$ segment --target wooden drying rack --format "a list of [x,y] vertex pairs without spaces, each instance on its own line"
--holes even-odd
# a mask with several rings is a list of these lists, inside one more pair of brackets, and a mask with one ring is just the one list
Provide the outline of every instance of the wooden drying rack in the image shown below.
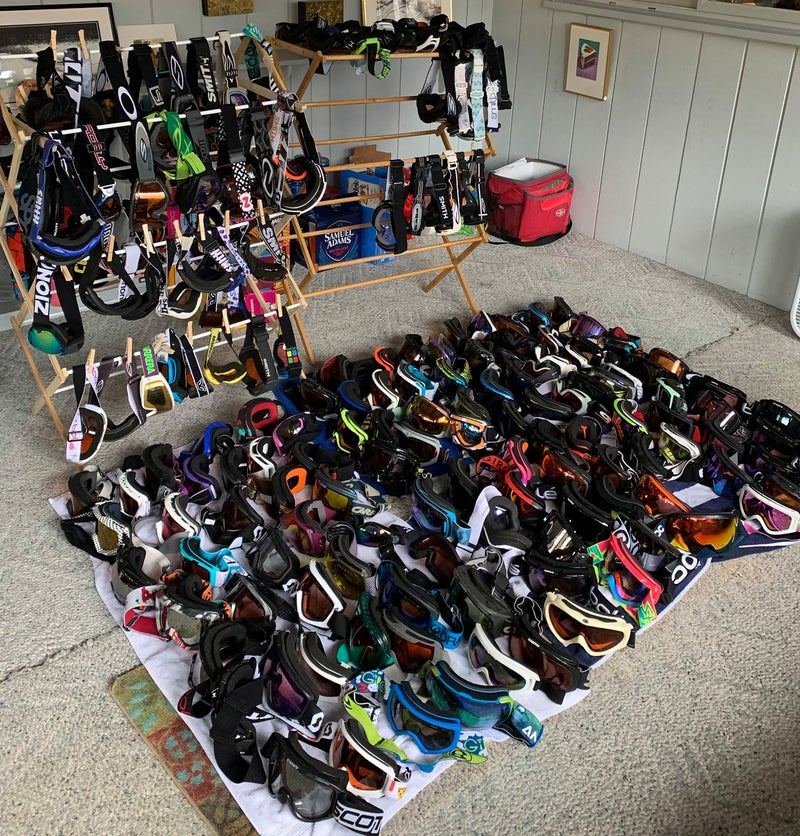
[[[23,330],[27,318],[34,313],[34,291],[27,288],[8,245],[4,232],[11,214],[19,222],[19,210],[14,194],[14,188],[18,181],[23,152],[34,133],[33,129],[12,115],[0,96],[0,114],[13,140],[14,148],[7,176],[0,167],[0,186],[3,190],[3,197],[0,203],[0,246],[7,261],[16,287],[22,299],[20,310],[10,317],[10,322],[40,393],[32,408],[32,414],[37,414],[46,407],[62,439],[67,440],[67,431],[53,400],[56,394],[72,391],[72,387],[66,384],[73,371],[61,365],[57,356],[43,354],[51,368],[53,378],[46,380],[49,375],[41,372]],[[285,279],[275,283],[276,303],[272,306],[266,300],[252,275],[248,275],[247,284],[256,297],[267,319],[277,319],[284,308],[292,314],[309,361],[313,366],[315,358],[299,313],[309,303],[289,271]],[[210,335],[209,330],[193,334],[191,320],[187,324],[187,333],[196,353],[208,349],[198,344]],[[257,43],[274,79],[285,89],[282,74],[272,63],[271,56]],[[271,91],[253,84],[247,79],[240,79],[242,86],[254,89],[268,100],[273,96]],[[223,311],[223,325],[229,332],[246,326],[248,320],[234,323],[228,323]],[[275,217],[279,224],[276,232],[280,233],[289,219],[279,212]],[[85,361],[87,365],[95,363],[95,349],[89,347]],[[237,67],[249,39],[243,37],[237,59]],[[56,32],[51,31],[51,44],[55,53]],[[129,337],[126,346],[126,354],[131,354],[132,344]],[[99,129],[111,129],[118,125],[103,125]],[[203,115],[214,114],[218,110],[203,111]],[[63,268],[65,278],[71,279],[67,271]],[[286,296],[286,304],[281,303],[281,296]]]
[[[388,252],[324,265],[316,265],[307,241],[328,231],[303,231],[296,216],[289,220],[293,231],[290,237],[298,243],[306,265],[306,275],[299,281],[299,286],[307,298],[325,295],[430,273],[439,272],[422,290],[429,292],[454,271],[471,311],[476,314],[478,309],[461,266],[463,262],[480,244],[489,242],[484,225],[478,225],[474,234],[466,236],[440,234],[441,242],[411,247],[397,258],[412,254],[441,250],[445,250],[449,259],[445,263],[317,290],[307,289],[319,273],[345,266],[353,266],[384,260],[392,254]],[[347,54],[327,54],[273,38],[267,38],[274,50],[284,50],[309,60],[309,65],[296,93],[299,100],[306,93],[317,70],[325,62],[354,61],[354,56]],[[446,152],[453,149],[444,125],[435,128],[376,135],[316,141],[318,145],[352,144],[428,136],[438,136]],[[298,102],[295,109],[304,110],[311,108],[412,102],[416,100],[415,94],[314,102]],[[324,206],[384,197],[379,191],[361,195],[323,200],[317,205]],[[375,162],[326,166],[327,173],[345,170],[364,170],[376,166]],[[391,54],[391,59],[433,59],[438,57],[438,53],[397,52]],[[488,132],[485,139],[485,157],[492,157],[497,153]],[[278,54],[273,51],[271,61],[279,78],[284,78]],[[371,225],[366,223],[336,227],[343,230],[369,229]],[[414,158],[404,158],[403,163],[408,165],[414,162]],[[262,55],[267,52],[261,47]]]

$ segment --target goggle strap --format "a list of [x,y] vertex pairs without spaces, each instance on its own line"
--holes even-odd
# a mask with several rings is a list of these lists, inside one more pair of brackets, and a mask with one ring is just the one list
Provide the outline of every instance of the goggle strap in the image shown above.
[[367,836],[380,833],[383,822],[384,814],[383,810],[348,792],[338,794],[333,816],[334,819],[340,824],[348,829]]
[[263,785],[266,781],[266,776],[262,762],[255,747],[255,736],[253,740],[253,754],[249,762],[239,754],[239,744],[236,739],[237,733],[242,727],[247,715],[257,707],[262,698],[263,686],[261,678],[255,678],[246,684],[227,693],[214,717],[210,732],[210,736],[214,743],[214,755],[216,763],[227,777],[237,783],[245,782]]

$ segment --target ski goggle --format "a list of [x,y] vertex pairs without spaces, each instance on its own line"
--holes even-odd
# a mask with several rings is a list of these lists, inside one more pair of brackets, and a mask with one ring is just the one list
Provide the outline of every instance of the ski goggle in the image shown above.
[[310,413],[296,413],[285,418],[273,427],[272,437],[278,455],[286,455],[294,443],[303,440],[310,441],[318,437],[323,428]]
[[293,815],[302,821],[317,822],[334,816],[347,793],[348,777],[344,770],[331,767],[309,754],[301,747],[298,734],[291,730],[287,739],[278,732],[273,732],[261,750],[267,762],[267,788],[272,796],[289,805]]
[[450,432],[454,441],[466,450],[482,450],[489,444],[494,444],[501,440],[499,434],[492,425],[485,421],[472,417],[453,413],[450,417]]
[[663,421],[660,425],[658,442],[659,450],[666,460],[672,465],[684,463],[698,459],[702,452],[700,447],[690,438],[678,431],[676,427]]
[[377,438],[369,438],[360,452],[359,461],[361,473],[369,476],[379,483],[387,493],[394,496],[405,495],[410,491],[412,481],[417,475],[419,471],[419,461],[408,451],[397,447],[392,444]]
[[510,605],[503,599],[493,594],[490,575],[475,566],[463,564],[455,568],[450,589],[449,599],[461,612],[467,623],[473,625],[481,623],[488,625],[493,635],[502,635],[513,616]]
[[777,474],[764,476],[763,485],[759,487],[748,483],[739,490],[739,507],[744,520],[757,522],[766,533],[772,535],[783,535],[794,534],[800,531],[800,490],[787,480]]
[[330,745],[328,760],[330,766],[344,770],[347,774],[349,791],[361,797],[378,798],[387,796],[397,798],[404,794],[407,781],[401,775],[401,769],[395,760],[384,751],[371,744],[362,726],[354,718],[348,718],[339,722]]
[[560,594],[552,591],[547,593],[544,605],[544,613],[546,624],[556,638],[565,645],[577,644],[592,656],[602,656],[607,655],[626,645],[632,632],[632,625],[622,618],[601,613],[582,606]]
[[415,560],[424,561],[425,568],[430,572],[437,581],[443,584],[449,584],[452,578],[454,570],[461,563],[451,542],[439,533],[430,532],[417,537],[407,545],[409,556]]
[[607,330],[599,321],[585,313],[581,313],[571,326],[570,331],[573,335],[577,335],[593,339],[597,339],[605,335]]
[[752,482],[752,477],[734,461],[732,457],[722,448],[710,445],[707,449],[703,467],[703,473],[705,480],[712,488],[717,495],[732,498],[736,496],[743,485]]
[[305,407],[313,414],[319,416],[325,416],[339,413],[340,404],[338,396],[319,383],[309,378],[302,378],[299,383],[299,393]]
[[567,458],[565,454],[553,449],[547,449],[542,456],[540,464],[540,474],[542,481],[557,486],[562,487],[569,482],[573,483],[577,491],[585,494],[589,486],[589,473]]
[[383,608],[394,606],[402,619],[416,629],[425,631],[433,636],[446,648],[453,649],[459,646],[463,633],[463,627],[457,611],[449,607],[440,595],[436,596],[429,594],[406,579],[404,574],[397,564],[389,560],[382,560],[378,572],[380,591],[380,604]]
[[266,704],[281,716],[297,722],[314,734],[321,728],[324,716],[317,704],[318,693],[311,680],[297,663],[297,652],[292,632],[286,630],[276,631],[264,658],[263,684]]
[[594,580],[594,575],[590,566],[583,561],[558,559],[554,560],[546,557],[531,549],[525,554],[525,561],[530,568],[525,579],[534,596],[542,596],[548,591],[557,591],[568,597],[582,599],[588,592]]
[[784,404],[774,400],[766,399],[757,401],[753,405],[750,420],[750,424],[755,440],[759,441],[759,432],[765,430],[779,436],[784,436],[791,445],[800,445],[800,415]]
[[337,651],[337,660],[343,665],[362,671],[385,668],[394,662],[390,641],[379,614],[376,599],[366,591],[359,597],[355,615],[348,622],[346,638]]
[[219,589],[225,584],[231,574],[242,571],[232,552],[227,547],[214,552],[207,551],[200,546],[200,537],[192,536],[180,540],[179,550],[188,571],[199,576],[208,582],[212,589]]
[[348,409],[340,409],[339,418],[332,435],[333,439],[340,451],[351,453],[361,450],[368,438],[368,434],[361,426],[356,412]]
[[344,667],[327,656],[318,633],[311,631],[301,631],[299,638],[299,657],[319,693],[319,700],[339,703],[344,688],[352,675],[352,670]]
[[662,585],[637,562],[626,545],[613,533],[608,540],[603,554],[598,547],[597,552],[593,551],[595,567],[599,580],[605,580],[615,599],[629,612],[637,618],[639,626],[643,627],[656,618],[656,605],[663,591]]
[[643,504],[648,514],[655,517],[669,514],[689,512],[691,509],[671,492],[660,481],[650,474],[646,473],[641,476],[634,492],[635,498]]
[[415,395],[406,402],[404,409],[404,415],[414,417],[421,431],[436,437],[445,437],[450,431],[450,412],[440,405],[421,395]]
[[400,397],[391,384],[391,378],[388,372],[383,368],[377,368],[372,373],[370,380],[370,387],[369,400],[373,407],[388,409],[392,410],[400,405]]
[[160,240],[164,234],[166,220],[166,212],[170,197],[163,183],[158,180],[141,181],[137,180],[133,187],[131,201],[131,223],[134,228],[140,229],[146,225],[150,231],[154,241]]
[[539,675],[531,668],[503,652],[481,623],[477,623],[469,638],[467,646],[467,656],[474,671],[483,677],[487,684],[500,687],[522,694],[532,692],[539,681]]
[[436,531],[441,533],[447,538],[460,545],[466,545],[469,541],[471,529],[460,524],[457,509],[446,499],[428,488],[423,477],[417,477],[412,488],[412,504],[414,517],[421,527],[429,531]]
[[258,581],[264,583],[267,587],[277,589],[293,589],[300,572],[300,565],[299,560],[279,529],[271,529],[247,546],[245,553],[252,572]]
[[327,505],[340,512],[356,514],[366,517],[374,516],[387,508],[376,489],[370,490],[370,486],[360,480],[354,479],[346,481],[334,478],[321,468],[315,470],[314,497],[324,499]]
[[346,603],[337,586],[322,561],[312,559],[298,582],[295,592],[296,606],[302,621],[313,627],[325,630],[331,628],[336,617],[343,618],[346,608]]
[[507,689],[501,687],[476,685],[455,674],[447,662],[443,661],[436,664],[430,663],[424,671],[424,680],[432,703],[440,710],[448,710],[456,713],[464,727],[475,728],[491,727],[502,731],[532,747],[538,743],[543,731],[542,725],[536,716],[510,697]]
[[412,690],[408,681],[400,683],[393,682],[390,687],[387,703],[389,723],[396,734],[406,733],[412,738],[423,753],[433,755],[443,755],[456,748],[461,732],[461,722],[457,714],[453,711],[438,709],[424,702]]
[[512,626],[509,638],[509,648],[511,657],[536,672],[540,679],[539,687],[547,697],[558,704],[562,704],[565,693],[578,689],[588,689],[588,680],[589,668],[579,664],[575,657],[556,646],[524,621],[518,620]]
[[672,514],[664,518],[664,538],[672,545],[684,552],[696,553],[705,548],[710,548],[718,552],[724,552],[734,544],[738,532],[739,518],[735,512],[712,514],[704,514],[700,512],[683,513]]
[[439,660],[445,656],[445,652],[437,638],[428,633],[415,628],[402,618],[394,607],[390,606],[382,611],[383,623],[390,645],[392,654],[397,665],[404,673],[417,673],[427,662]]
[[655,364],[681,379],[685,376],[689,369],[685,362],[670,352],[660,347],[653,347],[648,354],[647,358],[650,362]]
[[401,421],[393,425],[398,434],[398,444],[416,458],[419,462],[420,467],[428,467],[437,463],[443,457],[444,449],[441,441],[436,437],[416,429]]

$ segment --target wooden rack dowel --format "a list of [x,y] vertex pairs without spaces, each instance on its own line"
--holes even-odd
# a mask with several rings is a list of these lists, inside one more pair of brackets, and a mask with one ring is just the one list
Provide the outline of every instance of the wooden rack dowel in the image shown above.
[[[361,137],[350,137],[338,139],[316,140],[315,144],[319,146],[324,145],[346,144],[355,145],[371,142],[427,136],[433,136],[437,135],[437,129],[428,129],[409,132],[365,136]],[[288,144],[290,148],[297,148],[301,147],[300,143],[293,142]]]
[[355,195],[350,195],[339,197],[328,198],[319,202],[318,206],[324,206],[337,205],[343,203],[359,202],[371,199],[383,200],[383,192],[367,192],[367,193]]
[[[335,61],[354,60],[359,57],[348,53],[325,53],[273,37],[266,38],[272,45],[274,49],[284,49],[288,51],[307,58],[310,60],[317,59],[321,61]],[[391,59],[422,58],[434,59],[439,57],[439,52],[391,52]]]
[[416,101],[417,97],[409,95],[398,95],[394,96],[377,97],[373,99],[363,98],[338,100],[332,101],[317,101],[305,102],[301,105],[303,109],[321,107],[348,106],[353,106],[377,103],[389,103],[412,102]]
[[[465,245],[475,242],[482,242],[483,239],[479,236],[471,236],[455,242],[443,242],[432,244],[428,244],[409,248],[407,252],[412,253],[428,252],[448,248],[448,249],[455,245]],[[387,252],[385,253],[353,259],[346,262],[349,265],[355,265],[364,264],[391,256],[393,253]],[[333,263],[316,266],[317,272],[323,272],[340,267],[340,263]],[[304,286],[301,281],[301,288]],[[310,295],[306,292],[306,296]]]
[[[366,280],[310,291],[306,291],[305,295],[309,298],[326,295],[344,290],[349,290],[411,277],[411,276],[420,275],[433,272],[439,270],[443,270],[445,274],[453,269],[453,264],[441,264],[435,266],[425,267],[386,276],[376,277]],[[477,313],[477,308],[472,310]],[[387,256],[379,256],[384,259]]]

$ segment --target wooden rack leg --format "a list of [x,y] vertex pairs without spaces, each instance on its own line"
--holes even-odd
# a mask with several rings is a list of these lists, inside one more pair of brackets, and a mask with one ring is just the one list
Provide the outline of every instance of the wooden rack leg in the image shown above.
[[[429,292],[441,282],[451,271],[455,271],[463,292],[473,314],[479,311],[460,265],[481,243],[485,243],[487,239],[483,226],[479,226],[479,231],[482,241],[473,243],[467,246],[457,257],[452,245],[446,248],[451,258],[452,266],[447,268],[436,276],[433,280],[423,287],[424,292]],[[445,241],[449,243],[450,239],[446,236],[442,236]]]
[[298,243],[306,263],[307,272],[304,278],[300,281],[299,290],[303,292],[317,274],[313,259],[309,248],[305,239],[305,236],[300,226],[297,216],[292,216],[291,220],[291,224]]
[[[33,377],[41,392],[44,403],[47,407],[50,414],[63,441],[67,441],[67,432],[52,400],[49,389],[44,383],[37,367],[33,356],[28,346],[26,338],[21,329],[21,322],[13,315],[10,319],[16,336],[28,363]],[[20,313],[24,319],[24,307]],[[56,379],[60,385],[64,381]]]

